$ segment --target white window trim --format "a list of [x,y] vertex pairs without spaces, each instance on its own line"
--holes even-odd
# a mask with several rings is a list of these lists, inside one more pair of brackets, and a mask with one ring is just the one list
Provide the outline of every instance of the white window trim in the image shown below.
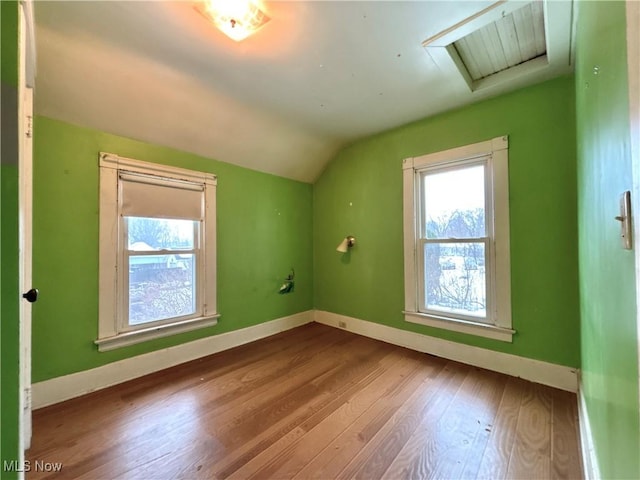
[[[508,136],[502,136],[486,141],[444,151],[403,160],[403,207],[405,304],[404,315],[406,321],[443,329],[509,342],[516,332],[512,328],[511,301],[509,219],[508,160]],[[415,197],[416,187],[416,173],[425,167],[465,160],[488,155],[488,171],[493,183],[492,198],[494,225],[493,237],[495,286],[488,293],[492,298],[494,324],[486,324],[423,313],[419,312],[418,275],[417,260],[418,216],[419,212]]]
[[[94,342],[100,351],[106,351],[154,339],[215,325],[220,315],[217,311],[216,278],[216,195],[217,177],[213,174],[150,163],[101,152],[99,156],[100,178],[100,213],[99,278],[99,330],[98,339]],[[205,242],[202,270],[204,278],[204,309],[201,317],[162,324],[158,324],[132,331],[119,331],[118,319],[119,303],[118,276],[119,234],[118,175],[121,170],[137,173],[156,175],[167,178],[203,184],[205,188],[205,206],[206,216],[204,236]]]

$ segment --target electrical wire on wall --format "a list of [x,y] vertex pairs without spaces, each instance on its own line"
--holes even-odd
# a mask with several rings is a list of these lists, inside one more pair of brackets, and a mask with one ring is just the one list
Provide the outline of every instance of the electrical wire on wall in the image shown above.
[[295,273],[293,267],[290,274],[285,278],[283,283],[280,287],[278,293],[281,294],[286,294],[292,292],[294,289],[294,279]]

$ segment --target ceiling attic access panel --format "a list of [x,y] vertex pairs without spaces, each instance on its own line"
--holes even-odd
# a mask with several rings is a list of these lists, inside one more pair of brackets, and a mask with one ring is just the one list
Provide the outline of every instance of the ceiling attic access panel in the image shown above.
[[541,81],[571,71],[571,40],[572,4],[571,0],[547,1],[537,0],[532,2],[506,1],[497,2],[424,41],[422,46],[445,73],[450,73],[464,81],[472,92],[489,88],[504,90]]
[[454,42],[451,46],[459,56],[464,67],[474,81],[480,80],[507,69],[542,56],[546,57],[546,43],[544,29],[544,16],[541,2],[532,2],[494,21]]

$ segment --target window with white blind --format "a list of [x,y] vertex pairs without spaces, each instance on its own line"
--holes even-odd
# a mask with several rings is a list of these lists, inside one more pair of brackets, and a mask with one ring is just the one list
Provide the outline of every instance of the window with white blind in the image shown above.
[[100,254],[99,337],[96,341],[100,352],[164,336],[215,325],[219,316],[216,309],[216,175],[144,162],[101,152],[100,157]]
[[500,137],[492,140],[419,157],[405,159],[404,164],[405,305],[405,319],[410,322],[507,341],[511,341],[514,332],[511,327],[508,183],[508,137]]

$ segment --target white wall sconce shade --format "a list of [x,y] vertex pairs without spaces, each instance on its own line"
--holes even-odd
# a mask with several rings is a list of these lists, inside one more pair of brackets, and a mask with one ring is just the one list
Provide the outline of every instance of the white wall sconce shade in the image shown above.
[[345,253],[347,252],[349,248],[353,247],[355,244],[355,237],[351,236],[346,236],[338,246],[336,250],[341,253]]

